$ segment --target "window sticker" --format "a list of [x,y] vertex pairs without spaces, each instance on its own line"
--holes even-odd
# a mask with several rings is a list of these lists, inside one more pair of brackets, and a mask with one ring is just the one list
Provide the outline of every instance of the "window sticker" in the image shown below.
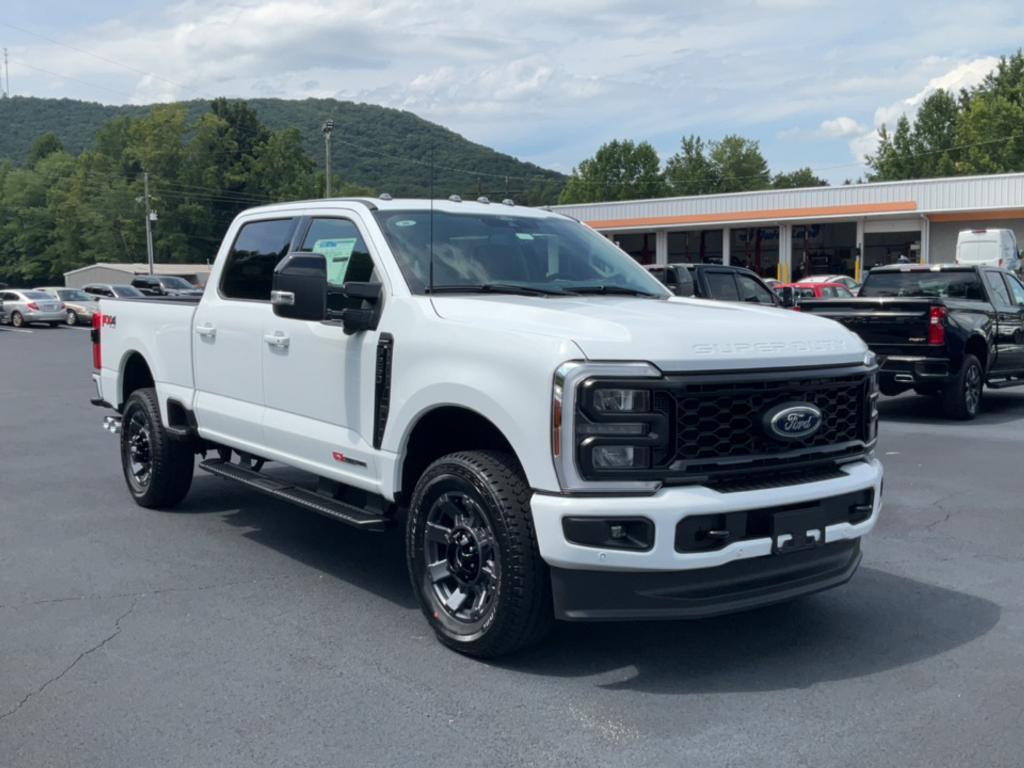
[[317,240],[314,244],[312,250],[325,256],[327,264],[327,278],[329,283],[340,285],[344,283],[351,256],[357,241],[357,238],[342,238],[338,239],[325,239]]

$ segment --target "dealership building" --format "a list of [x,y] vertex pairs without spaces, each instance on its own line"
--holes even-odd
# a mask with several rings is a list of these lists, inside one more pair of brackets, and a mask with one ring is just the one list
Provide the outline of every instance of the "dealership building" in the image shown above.
[[1014,229],[1019,243],[1024,243],[1024,173],[1017,173],[852,185],[556,206],[557,210],[583,221],[612,240],[644,265],[686,262],[731,264],[748,267],[761,275],[787,281],[813,274],[848,274],[859,279],[864,270],[897,261],[901,255],[920,263],[953,262],[958,232],[966,229],[997,228]]

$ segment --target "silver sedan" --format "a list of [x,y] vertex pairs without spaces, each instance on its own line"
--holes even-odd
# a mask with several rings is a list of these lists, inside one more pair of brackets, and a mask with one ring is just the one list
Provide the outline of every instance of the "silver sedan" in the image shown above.
[[64,303],[41,291],[18,289],[6,289],[0,292],[0,319],[17,328],[33,323],[46,323],[52,326],[56,326],[66,321]]

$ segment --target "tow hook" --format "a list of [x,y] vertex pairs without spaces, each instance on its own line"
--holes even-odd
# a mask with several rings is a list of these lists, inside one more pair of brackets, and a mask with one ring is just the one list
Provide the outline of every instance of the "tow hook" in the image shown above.
[[114,435],[120,434],[122,423],[122,418],[119,416],[113,416],[109,415],[104,418],[103,425],[103,429]]

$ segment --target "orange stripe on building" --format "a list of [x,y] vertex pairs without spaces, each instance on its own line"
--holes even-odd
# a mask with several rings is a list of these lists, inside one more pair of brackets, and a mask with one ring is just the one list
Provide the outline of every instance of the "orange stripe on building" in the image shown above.
[[898,202],[764,210],[625,219],[593,220],[585,222],[594,229],[612,229],[710,223],[725,223],[739,221],[774,220],[781,219],[842,216],[847,215],[855,216],[859,215],[883,213],[910,212],[917,210],[917,204],[913,201],[896,201]]
[[992,210],[986,211],[933,214],[928,217],[932,222],[953,222],[1009,219],[1020,219],[1024,218],[1024,208],[1019,209]]

